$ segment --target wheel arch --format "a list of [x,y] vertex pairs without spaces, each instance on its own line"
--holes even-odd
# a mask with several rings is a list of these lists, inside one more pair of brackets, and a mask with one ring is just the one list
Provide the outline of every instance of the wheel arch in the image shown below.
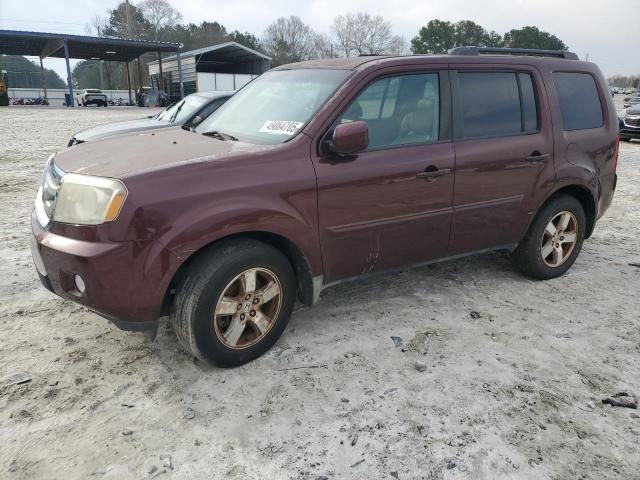
[[581,204],[585,212],[587,223],[585,231],[585,239],[591,236],[595,227],[596,219],[596,201],[591,190],[585,186],[577,184],[572,184],[563,186],[552,192],[542,203],[538,209],[538,211],[552,199],[560,195],[568,195],[577,199]]
[[296,276],[297,296],[303,305],[311,306],[317,299],[320,289],[317,278],[313,276],[310,263],[300,248],[293,242],[282,235],[266,231],[247,231],[231,234],[218,238],[202,246],[183,261],[174,274],[166,290],[163,301],[162,314],[169,314],[172,304],[175,290],[189,270],[190,266],[197,262],[201,255],[225,241],[242,238],[254,239],[272,246],[284,254],[291,264]]

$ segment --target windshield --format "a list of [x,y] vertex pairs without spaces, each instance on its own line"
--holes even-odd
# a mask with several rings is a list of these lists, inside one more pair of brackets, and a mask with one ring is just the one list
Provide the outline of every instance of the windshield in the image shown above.
[[170,106],[158,114],[155,118],[155,120],[172,123],[182,123],[188,119],[206,103],[206,99],[198,95],[190,95]]
[[201,133],[219,132],[246,142],[264,144],[276,144],[285,142],[294,136],[347,77],[351,72],[347,70],[296,69],[267,72],[243,88],[196,128],[196,132]]

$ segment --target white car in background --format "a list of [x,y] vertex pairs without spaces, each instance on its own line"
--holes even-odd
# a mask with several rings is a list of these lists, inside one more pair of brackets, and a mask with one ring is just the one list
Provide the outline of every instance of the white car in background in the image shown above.
[[76,97],[77,105],[86,107],[88,105],[94,104],[98,106],[102,106],[107,107],[108,103],[107,95],[103,93],[98,89],[85,89],[77,94]]

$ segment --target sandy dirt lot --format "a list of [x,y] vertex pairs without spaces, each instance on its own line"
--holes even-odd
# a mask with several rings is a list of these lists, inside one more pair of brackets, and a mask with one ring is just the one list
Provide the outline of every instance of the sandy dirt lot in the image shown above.
[[[494,253],[336,286],[324,292],[319,305],[296,313],[280,341],[267,355],[241,368],[221,370],[194,361],[180,350],[174,334],[164,321],[156,343],[148,343],[142,335],[123,332],[84,308],[56,297],[40,287],[29,255],[30,213],[40,171],[49,154],[64,147],[73,132],[106,121],[134,118],[142,113],[135,109],[46,109],[25,107],[0,110],[0,440],[0,478],[15,479],[327,479],[525,479],[638,478],[640,465],[640,411],[603,405],[600,400],[623,389],[640,393],[640,268],[629,264],[640,263],[640,142],[621,144],[618,188],[613,204],[567,276],[548,282],[532,282],[513,271],[506,255]],[[391,336],[402,339],[397,347]]]

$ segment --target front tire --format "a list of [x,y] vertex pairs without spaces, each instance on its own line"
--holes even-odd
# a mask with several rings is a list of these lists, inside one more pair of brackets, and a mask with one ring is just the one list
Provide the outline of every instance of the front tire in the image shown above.
[[296,294],[296,285],[294,273],[290,263],[282,253],[270,245],[250,239],[235,239],[225,241],[204,252],[194,261],[178,288],[172,313],[172,320],[179,342],[187,352],[202,360],[221,367],[232,367],[241,365],[257,358],[269,349],[282,334],[291,316]]
[[550,200],[538,213],[526,235],[514,252],[512,258],[515,267],[524,274],[530,277],[543,280],[555,278],[564,274],[574,263],[581,249],[586,229],[586,216],[582,205],[576,198],[566,195],[558,195]]

